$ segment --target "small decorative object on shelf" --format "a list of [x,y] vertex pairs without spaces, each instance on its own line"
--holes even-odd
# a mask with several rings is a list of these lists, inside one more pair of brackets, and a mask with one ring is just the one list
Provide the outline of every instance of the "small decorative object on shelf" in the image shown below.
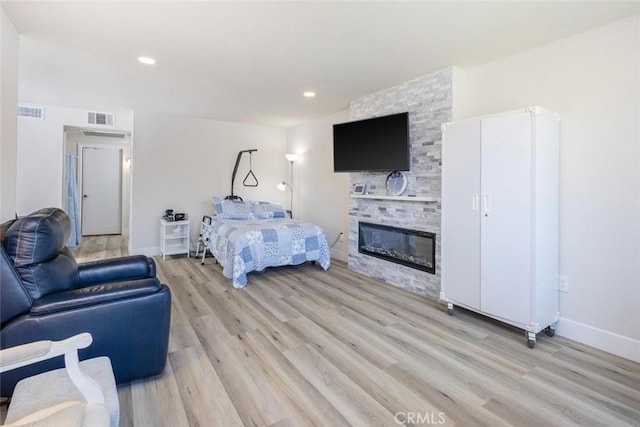
[[356,195],[361,195],[365,194],[365,188],[366,188],[365,184],[358,183],[353,185],[353,194]]
[[175,220],[174,213],[173,209],[168,209],[164,211],[166,212],[165,213],[162,218],[167,221],[173,221]]
[[190,227],[189,220],[173,220],[161,219],[160,223],[161,243],[161,252],[164,260],[167,255],[186,254],[189,258],[190,242]]
[[394,171],[389,174],[386,179],[386,186],[387,194],[391,196],[399,196],[403,194],[407,187],[407,180],[406,176],[403,172],[399,171]]

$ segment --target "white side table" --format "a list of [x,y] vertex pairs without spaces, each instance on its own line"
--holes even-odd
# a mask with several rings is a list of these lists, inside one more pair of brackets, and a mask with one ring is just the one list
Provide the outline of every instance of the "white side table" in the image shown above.
[[189,258],[190,240],[190,224],[189,220],[175,221],[167,221],[163,219],[160,222],[161,251],[164,261],[167,254],[168,255],[186,254]]

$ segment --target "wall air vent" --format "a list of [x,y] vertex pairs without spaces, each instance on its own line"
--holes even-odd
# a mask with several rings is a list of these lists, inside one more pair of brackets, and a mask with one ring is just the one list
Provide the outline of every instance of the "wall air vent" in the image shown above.
[[19,105],[17,113],[19,117],[22,117],[38,119],[44,119],[44,108],[39,106],[25,105]]
[[91,112],[90,110],[87,114],[87,124],[92,125],[111,127],[115,126],[115,113]]
[[100,131],[82,130],[82,134],[85,136],[93,136],[102,137],[115,138],[124,139],[126,136],[126,134],[121,132],[112,132]]

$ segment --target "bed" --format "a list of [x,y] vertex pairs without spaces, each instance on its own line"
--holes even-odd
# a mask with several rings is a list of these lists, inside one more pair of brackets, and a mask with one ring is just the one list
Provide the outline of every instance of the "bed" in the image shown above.
[[330,266],[330,252],[326,236],[322,228],[310,223],[291,219],[281,206],[266,202],[222,200],[214,196],[215,211],[210,223],[203,222],[201,240],[223,268],[223,275],[232,280],[233,287],[240,289],[247,285],[247,273],[254,271],[261,271],[268,267],[301,264],[308,261],[316,261],[326,271]]

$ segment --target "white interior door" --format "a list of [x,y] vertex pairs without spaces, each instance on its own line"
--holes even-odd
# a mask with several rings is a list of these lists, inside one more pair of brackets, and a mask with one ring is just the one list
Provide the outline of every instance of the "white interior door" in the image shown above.
[[483,119],[481,124],[482,144],[482,153],[481,172],[482,176],[481,225],[481,307],[482,311],[507,319],[525,324],[531,321],[531,297],[530,293],[531,273],[532,187],[531,180],[531,117],[529,113],[523,112]]
[[468,120],[447,125],[443,135],[442,150],[443,173],[442,192],[442,288],[446,298],[476,309],[480,309],[480,223],[479,208],[480,186],[480,120]]
[[122,213],[121,206],[122,176],[121,172],[122,148],[98,147],[82,147],[82,206],[81,210],[82,222],[82,235],[120,234]]

